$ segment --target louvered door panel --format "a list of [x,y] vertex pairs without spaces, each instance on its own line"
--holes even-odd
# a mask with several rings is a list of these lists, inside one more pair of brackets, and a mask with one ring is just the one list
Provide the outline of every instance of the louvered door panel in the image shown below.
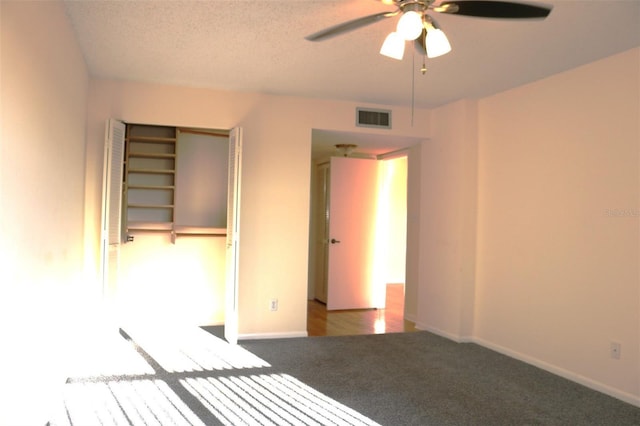
[[109,176],[108,231],[108,244],[119,244],[122,236],[121,227],[122,195],[124,147],[125,127],[123,123],[111,119],[109,132],[111,133],[109,140],[111,155],[110,154]]

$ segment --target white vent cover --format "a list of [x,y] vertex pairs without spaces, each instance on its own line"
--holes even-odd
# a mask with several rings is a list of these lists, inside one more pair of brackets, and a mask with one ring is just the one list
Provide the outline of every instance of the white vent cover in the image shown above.
[[391,129],[391,110],[381,110],[356,107],[356,126],[365,127],[370,127]]

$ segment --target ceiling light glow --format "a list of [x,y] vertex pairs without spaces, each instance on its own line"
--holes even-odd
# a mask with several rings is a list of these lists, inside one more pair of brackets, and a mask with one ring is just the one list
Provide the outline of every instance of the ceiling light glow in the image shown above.
[[380,54],[398,60],[402,60],[404,52],[405,44],[404,38],[397,33],[392,31],[386,38],[380,50]]
[[427,32],[425,42],[427,57],[432,58],[438,57],[450,52],[452,49],[447,37],[442,30],[434,28],[430,28]]
[[400,36],[406,40],[414,40],[419,37],[422,32],[423,25],[422,22],[422,15],[417,12],[413,11],[406,11],[401,17],[398,22],[396,31],[400,34]]

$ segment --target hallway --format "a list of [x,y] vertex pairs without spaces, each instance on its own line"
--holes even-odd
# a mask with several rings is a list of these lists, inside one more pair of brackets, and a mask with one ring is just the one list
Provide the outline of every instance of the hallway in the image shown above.
[[327,311],[326,305],[316,300],[308,300],[308,307],[307,326],[308,336],[360,335],[367,334],[377,334],[416,331],[415,324],[404,319],[404,284],[388,284],[386,295],[386,309],[343,310]]

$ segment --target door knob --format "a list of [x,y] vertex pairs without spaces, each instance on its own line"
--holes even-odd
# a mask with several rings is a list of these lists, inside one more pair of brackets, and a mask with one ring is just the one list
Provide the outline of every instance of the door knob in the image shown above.
[[336,238],[332,238],[330,241],[332,245],[333,244],[340,243],[340,241],[335,239]]

